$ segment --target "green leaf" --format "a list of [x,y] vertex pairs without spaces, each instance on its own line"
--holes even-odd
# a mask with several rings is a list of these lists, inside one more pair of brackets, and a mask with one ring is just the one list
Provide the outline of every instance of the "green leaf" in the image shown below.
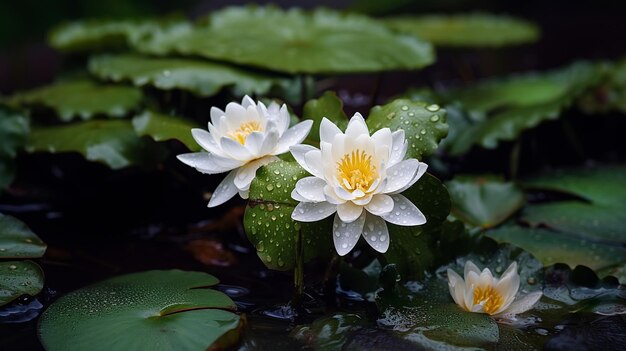
[[35,263],[26,259],[25,261],[12,261],[0,262],[0,307],[23,295],[35,296],[42,290],[44,282],[44,275],[40,267]]
[[298,9],[282,10],[275,7],[251,7],[233,7],[214,12],[207,21],[188,28],[157,32],[146,40],[138,43],[138,49],[143,52],[160,55],[177,54],[198,56],[290,73],[331,73],[370,72],[390,70],[419,69],[433,62],[434,56],[431,45],[416,38],[394,33],[381,23],[363,16],[351,14],[343,14],[322,8],[309,13]]
[[160,58],[144,56],[133,54],[123,54],[119,55],[107,55],[92,57],[89,62],[89,71],[101,79],[118,82],[127,80],[136,86],[141,87],[148,85],[163,90],[182,89],[203,97],[215,95],[223,88],[228,87],[232,89],[235,95],[242,96],[246,94],[257,95],[267,94],[273,86],[285,88],[290,84],[288,79],[269,74],[259,73],[228,65],[203,60],[180,58]]
[[148,139],[139,138],[136,134],[131,122],[126,120],[94,120],[63,125],[47,127],[38,127],[33,129],[26,146],[27,152],[48,152],[52,153],[79,152],[88,160],[104,163],[113,169],[118,169],[132,165],[148,166],[162,158],[164,151]]
[[476,13],[474,14],[440,15],[408,16],[397,17],[385,19],[385,23],[390,27],[401,32],[414,35],[433,44],[438,47],[467,47],[471,48],[490,47],[498,47],[535,42],[539,37],[540,33],[539,28],[532,23],[511,17]]
[[135,131],[139,136],[148,136],[157,142],[175,139],[181,141],[190,151],[200,151],[201,148],[192,137],[191,129],[196,128],[200,128],[200,126],[191,120],[180,117],[171,116],[152,111],[146,111],[132,119],[132,124]]
[[473,226],[484,228],[489,228],[494,227],[502,223],[520,209],[525,204],[525,195],[515,184],[494,179],[488,179],[487,178],[458,178],[452,181],[446,182],[452,201],[452,211],[454,216]]
[[368,124],[372,133],[382,128],[388,127],[393,131],[404,129],[407,141],[409,145],[407,157],[416,158],[422,160],[436,151],[441,140],[446,137],[448,130],[448,125],[446,119],[446,110],[440,108],[437,104],[428,105],[422,102],[416,102],[406,99],[397,99],[385,105],[372,107],[368,119]]
[[578,100],[578,105],[586,114],[600,114],[615,111],[626,113],[626,59],[622,59],[615,62],[604,62],[599,64],[603,77],[601,83],[588,91]]
[[301,223],[291,219],[291,215],[298,202],[291,198],[291,193],[299,179],[308,176],[308,173],[295,162],[289,162],[278,160],[260,168],[250,186],[249,201],[244,217],[244,227],[250,241],[255,246],[258,255],[268,268],[278,270],[288,270],[293,269],[295,262],[295,240],[300,230],[304,241],[304,260],[308,261],[314,258],[329,254],[332,246],[332,229],[331,218],[320,222],[310,223]]
[[28,120],[20,113],[0,106],[0,191],[11,184],[15,175],[15,170],[14,159],[17,155],[17,151],[22,148],[26,140],[29,129]]
[[313,125],[309,134],[308,139],[319,142],[319,130],[322,119],[325,117],[337,125],[341,130],[345,130],[348,122],[348,118],[343,109],[343,103],[333,91],[327,91],[318,99],[309,100],[304,106],[302,115],[304,119],[309,119],[313,120]]
[[72,121],[76,116],[84,120],[90,119],[96,115],[104,115],[114,117],[121,117],[138,108],[142,101],[142,93],[138,88],[116,85],[102,85],[86,80],[61,82],[33,90],[16,94],[9,99],[11,103],[26,106],[42,106],[54,110],[62,121]]
[[564,233],[556,232],[541,228],[530,228],[518,226],[505,226],[486,232],[486,235],[500,242],[511,243],[520,247],[534,255],[546,266],[558,263],[565,263],[571,266],[584,265],[596,270],[607,268],[626,261],[626,249],[622,247],[604,244]]
[[216,278],[206,273],[169,270],[142,272],[115,277],[75,291],[60,298],[45,311],[39,322],[39,336],[45,350],[111,350],[121,348],[132,350],[144,349],[157,350],[183,349],[188,350],[207,350],[213,345],[221,349],[230,346],[222,344],[228,338],[230,333],[236,333],[241,321],[240,317],[231,311],[236,308],[233,302],[227,295],[209,288],[219,283]]
[[45,243],[22,222],[15,218],[7,215],[0,214],[0,259],[15,258],[37,258],[42,257],[45,252],[47,247]]
[[444,185],[436,178],[426,172],[416,184],[402,194],[419,208],[426,217],[427,223],[421,226],[406,227],[387,223],[390,237],[390,245],[388,251],[383,255],[388,263],[392,263],[396,265],[404,277],[422,277],[425,271],[434,268],[436,258],[435,246],[442,229],[442,224],[446,219],[450,211],[451,204],[449,195]]
[[450,150],[451,155],[461,155],[470,150],[472,146],[477,145],[491,149],[495,148],[500,141],[513,141],[524,131],[533,128],[546,121],[558,119],[561,115],[562,111],[572,105],[575,99],[591,86],[597,83],[600,76],[596,65],[583,62],[574,64],[562,69],[548,72],[542,74],[534,73],[513,76],[503,79],[495,79],[482,82],[476,86],[448,93],[447,100],[460,102],[468,109],[477,122],[463,131],[456,139],[451,141]]

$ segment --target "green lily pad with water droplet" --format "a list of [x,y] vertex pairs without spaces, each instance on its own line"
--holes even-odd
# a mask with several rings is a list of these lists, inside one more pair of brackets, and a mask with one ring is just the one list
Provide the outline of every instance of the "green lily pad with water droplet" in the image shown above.
[[6,261],[0,262],[0,307],[23,295],[35,296],[42,290],[44,282],[44,274],[38,264],[28,260],[23,261]]
[[298,180],[309,175],[297,162],[290,162],[278,160],[260,168],[250,186],[249,201],[244,217],[244,227],[249,240],[255,246],[258,255],[267,267],[276,270],[290,270],[294,268],[296,252],[296,238],[300,230],[304,246],[304,262],[308,261],[314,258],[330,255],[332,246],[332,217],[319,222],[311,223],[303,223],[292,220],[291,215],[298,202],[291,198],[291,194]]
[[77,152],[83,155],[87,160],[104,163],[113,169],[118,169],[133,165],[149,167],[161,161],[166,153],[163,147],[146,138],[140,138],[136,133],[131,122],[127,120],[93,120],[57,126],[37,127],[32,130],[25,148],[27,152],[41,152],[58,153]]
[[343,109],[343,103],[337,96],[335,92],[327,91],[322,96],[317,99],[309,100],[304,106],[302,115],[303,119],[309,119],[313,120],[313,124],[311,130],[307,139],[312,141],[319,142],[319,130],[321,122],[325,117],[338,126],[340,130],[345,130],[348,122],[348,118]]
[[395,33],[378,21],[359,15],[341,13],[325,9],[318,9],[309,13],[297,8],[284,10],[274,7],[232,7],[212,13],[208,19],[189,28],[159,31],[145,40],[138,41],[136,47],[141,52],[160,55],[176,54],[197,56],[283,72],[316,74],[323,73],[374,72],[388,70],[419,69],[433,62],[434,56],[431,45],[414,37]]
[[183,89],[201,97],[206,97],[214,95],[224,88],[230,88],[236,96],[251,95],[265,95],[274,87],[285,88],[290,84],[289,79],[279,76],[256,72],[224,64],[203,60],[183,58],[164,58],[144,56],[135,54],[122,54],[118,55],[107,55],[92,57],[89,62],[89,70],[99,78],[116,82],[129,81],[139,88],[148,85],[162,90]]
[[494,227],[504,222],[524,205],[525,201],[525,196],[521,189],[512,183],[494,179],[482,178],[457,178],[446,183],[448,189],[452,200],[452,212],[456,217],[473,226],[484,228],[489,228]]
[[45,243],[22,222],[11,216],[0,214],[0,259],[31,258],[37,258],[42,257],[45,252],[47,247]]
[[11,184],[15,176],[15,168],[14,159],[17,155],[17,151],[24,145],[29,131],[29,124],[27,119],[22,113],[0,106],[0,191]]
[[390,27],[400,32],[414,35],[433,44],[437,47],[466,47],[470,48],[493,47],[498,47],[528,43],[536,41],[539,37],[539,29],[532,23],[508,16],[502,16],[487,14],[476,13],[474,14],[439,15],[405,16],[386,18],[385,23]]
[[539,73],[518,74],[502,79],[487,80],[469,88],[444,93],[445,100],[460,102],[470,113],[475,122],[450,142],[449,151],[452,155],[462,155],[476,145],[491,149],[495,148],[500,141],[513,141],[523,132],[549,120],[555,120],[561,117],[563,111],[574,103],[576,99],[589,88],[598,82],[601,76],[598,66],[590,63],[580,62],[558,70]]
[[44,312],[39,323],[39,337],[46,350],[112,350],[116,349],[183,350],[205,350],[211,347],[226,348],[236,342],[242,319],[234,313],[235,305],[228,296],[210,288],[219,282],[216,278],[206,273],[169,270],[165,271],[152,271],[129,274],[112,278],[78,290],[61,297]]
[[446,118],[446,110],[441,108],[435,104],[427,104],[423,102],[417,102],[406,99],[397,99],[385,105],[373,107],[370,111],[367,121],[371,133],[385,127],[389,128],[393,131],[400,130],[404,130],[408,145],[407,157],[415,158],[422,160],[436,151],[441,140],[446,137],[448,130],[448,126]]
[[152,111],[146,111],[132,119],[132,124],[135,131],[139,136],[149,136],[154,140],[159,142],[174,139],[178,140],[184,144],[190,151],[199,151],[202,149],[193,138],[191,132],[192,128],[201,128],[198,124],[191,120],[180,117],[172,116]]

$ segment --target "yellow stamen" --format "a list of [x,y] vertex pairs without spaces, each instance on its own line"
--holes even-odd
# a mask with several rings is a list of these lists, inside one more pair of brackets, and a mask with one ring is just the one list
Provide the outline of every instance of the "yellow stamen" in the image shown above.
[[483,308],[486,313],[491,315],[495,313],[502,305],[504,301],[502,297],[499,292],[495,290],[491,285],[486,287],[478,287],[474,289],[474,293],[473,304],[483,304]]
[[243,145],[248,135],[256,131],[261,131],[261,126],[259,122],[255,121],[250,121],[241,124],[237,130],[228,133],[228,136],[232,139],[238,142]]
[[376,167],[372,163],[372,156],[367,155],[364,151],[356,150],[348,154],[345,154],[341,161],[337,163],[338,175],[337,177],[341,185],[348,191],[360,190],[366,192],[374,182],[377,177]]

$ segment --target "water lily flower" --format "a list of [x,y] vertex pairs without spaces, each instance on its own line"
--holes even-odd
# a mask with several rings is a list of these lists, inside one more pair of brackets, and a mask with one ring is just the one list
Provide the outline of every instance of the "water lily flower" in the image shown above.
[[451,269],[447,270],[449,290],[455,302],[463,309],[470,312],[484,313],[498,317],[513,316],[531,309],[542,296],[542,292],[538,291],[516,298],[520,284],[520,277],[517,271],[517,263],[513,262],[502,275],[500,279],[494,277],[487,267],[481,272],[475,264],[468,260],[464,268],[464,279]]
[[256,174],[257,169],[277,159],[276,155],[282,154],[288,151],[290,147],[300,143],[307,137],[312,125],[312,121],[308,120],[289,128],[290,118],[286,105],[280,106],[273,102],[267,107],[261,102],[255,103],[250,97],[245,96],[240,104],[232,102],[227,105],[225,112],[213,106],[210,111],[211,122],[208,123],[208,131],[201,129],[192,129],[192,135],[195,140],[206,151],[182,154],[177,156],[179,160],[202,173],[211,174],[230,172],[216,188],[209,202],[208,207],[214,207],[224,203],[238,193],[245,200],[248,196],[250,185]]
[[338,254],[343,256],[352,250],[361,236],[376,250],[383,253],[387,251],[390,240],[386,222],[404,226],[412,226],[424,224],[427,220],[420,210],[408,199],[400,193],[412,186],[426,171],[427,165],[415,159],[404,159],[408,146],[403,129],[392,133],[389,128],[380,129],[370,136],[365,119],[357,112],[350,120],[345,133],[325,117],[320,124],[320,149],[307,145],[297,145],[289,148],[298,163],[313,176],[299,179],[292,193],[292,198],[300,202],[293,211],[292,219],[303,222],[311,222],[318,221],[335,213],[333,228],[334,245]]

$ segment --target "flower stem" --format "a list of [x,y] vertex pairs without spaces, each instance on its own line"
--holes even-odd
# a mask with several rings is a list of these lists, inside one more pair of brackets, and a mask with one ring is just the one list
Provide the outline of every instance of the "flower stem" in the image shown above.
[[298,230],[296,237],[295,244],[295,256],[294,279],[294,296],[291,303],[294,308],[299,308],[301,304],[304,290],[304,245],[302,235],[302,231]]

